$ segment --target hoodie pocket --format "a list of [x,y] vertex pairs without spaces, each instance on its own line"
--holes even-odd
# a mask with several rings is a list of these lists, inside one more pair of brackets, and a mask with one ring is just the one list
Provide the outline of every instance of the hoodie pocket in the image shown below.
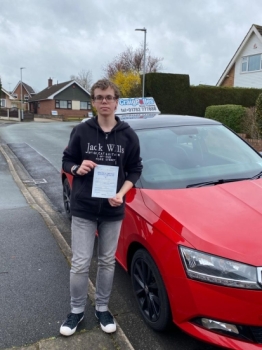
[[76,188],[75,193],[75,199],[77,200],[81,198],[83,194],[87,192],[87,188],[89,187],[86,176],[79,178],[75,178],[74,181],[73,186],[77,187]]
[[75,178],[76,182],[73,186],[75,185],[75,189],[73,197],[74,204],[74,208],[82,211],[84,210],[89,212],[96,213],[99,211],[99,202],[98,198],[95,198],[91,197],[92,189],[92,180],[86,176],[82,177],[84,178]]

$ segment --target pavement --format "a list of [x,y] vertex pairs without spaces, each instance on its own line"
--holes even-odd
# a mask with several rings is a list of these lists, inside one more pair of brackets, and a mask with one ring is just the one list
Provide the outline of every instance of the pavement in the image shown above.
[[[0,299],[1,307],[0,330],[0,349],[11,350],[15,349],[22,350],[97,350],[134,350],[134,349],[117,322],[117,332],[108,335],[102,331],[94,315],[94,298],[95,288],[90,280],[85,317],[79,326],[76,333],[70,337],[64,337],[59,334],[60,325],[69,311],[69,278],[71,251],[61,232],[62,225],[57,224],[57,215],[48,199],[37,186],[28,185],[24,179],[28,179],[29,175],[6,144],[0,143],[0,192],[1,196],[0,207],[1,212],[0,219]],[[40,118],[39,122],[52,122],[52,120]],[[0,124],[5,124],[10,122],[1,120]]]

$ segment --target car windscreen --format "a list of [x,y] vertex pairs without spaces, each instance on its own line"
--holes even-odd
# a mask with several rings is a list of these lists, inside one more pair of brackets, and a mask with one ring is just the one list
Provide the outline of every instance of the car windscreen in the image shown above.
[[143,188],[154,189],[168,189],[185,188],[189,185],[207,181],[214,181],[230,179],[250,178],[262,171],[262,157],[250,147],[240,138],[231,131],[222,125],[199,125],[197,126],[188,126],[164,127],[152,129],[136,130],[140,141],[141,155],[143,162],[143,171],[140,181]]

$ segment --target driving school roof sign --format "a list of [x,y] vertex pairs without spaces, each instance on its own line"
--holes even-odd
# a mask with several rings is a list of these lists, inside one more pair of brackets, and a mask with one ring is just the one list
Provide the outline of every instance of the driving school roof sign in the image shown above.
[[124,114],[149,113],[159,114],[160,112],[154,100],[155,99],[151,97],[148,97],[144,98],[120,98],[118,102],[118,106],[116,111],[115,114],[118,115]]

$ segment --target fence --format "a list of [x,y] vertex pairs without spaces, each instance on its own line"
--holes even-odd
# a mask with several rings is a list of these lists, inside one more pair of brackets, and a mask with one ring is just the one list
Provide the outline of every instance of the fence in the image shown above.
[[247,135],[242,133],[243,134],[238,134],[238,135],[254,148],[259,152],[262,152],[262,139],[255,139],[247,138]]
[[1,108],[0,111],[0,118],[3,119],[18,121],[19,121],[19,110],[16,108]]
[[[6,120],[16,121],[20,121],[20,113],[21,113],[20,109],[16,108],[1,108],[0,111],[0,118]],[[34,119],[34,114],[28,111],[24,111],[23,114],[23,120],[26,121],[33,121]]]

